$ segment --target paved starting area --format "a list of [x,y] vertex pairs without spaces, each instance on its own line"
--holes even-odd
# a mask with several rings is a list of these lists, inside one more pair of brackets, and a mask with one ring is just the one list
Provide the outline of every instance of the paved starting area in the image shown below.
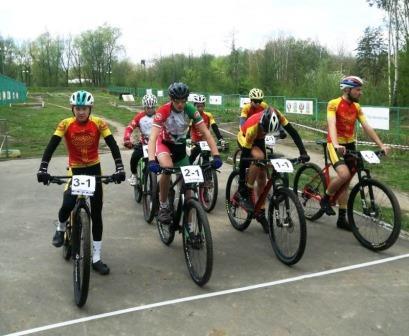
[[[38,184],[35,175],[39,165],[39,159],[0,162],[0,335],[155,335],[209,335],[213,336],[234,335],[409,335],[409,242],[400,238],[387,252],[375,253],[362,247],[351,233],[336,229],[335,218],[325,216],[315,222],[308,222],[307,248],[303,257],[294,267],[286,267],[275,257],[269,240],[258,223],[254,222],[245,232],[238,232],[230,225],[224,206],[225,185],[232,166],[225,165],[219,175],[219,198],[215,209],[208,216],[212,231],[214,250],[214,264],[212,277],[206,286],[199,288],[191,280],[186,267],[180,235],[169,248],[160,242],[156,226],[144,223],[141,205],[135,203],[132,189],[127,183],[104,186],[104,228],[102,257],[112,270],[107,277],[91,272],[89,296],[86,305],[80,309],[73,303],[72,264],[62,259],[62,251],[51,245],[55,219],[62,200],[63,186]],[[50,162],[50,174],[61,175],[65,173],[66,158],[56,158]],[[104,173],[109,174],[114,171],[113,159],[108,153],[101,156]],[[129,173],[130,150],[122,153]]]

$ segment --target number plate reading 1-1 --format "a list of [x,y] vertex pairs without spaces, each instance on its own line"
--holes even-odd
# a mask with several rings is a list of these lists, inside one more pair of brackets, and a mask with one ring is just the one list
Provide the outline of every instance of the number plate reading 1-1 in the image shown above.
[[265,142],[266,146],[274,146],[275,144],[275,137],[273,135],[269,135],[265,137]]
[[181,172],[184,179],[185,183],[197,183],[204,182],[204,180],[201,167],[199,166],[191,165],[189,166],[185,166],[181,167]]
[[74,175],[72,178],[71,190],[73,195],[80,195],[93,196],[95,189],[96,181],[95,176],[79,175]]
[[148,158],[148,145],[144,145],[142,146],[143,152],[143,154],[144,158]]
[[207,142],[208,141],[200,141],[199,143],[201,150],[210,151],[210,148]]
[[367,161],[369,163],[379,164],[380,163],[380,159],[379,158],[375,153],[376,152],[370,151],[360,151],[361,154],[365,161]]
[[292,164],[289,160],[285,159],[271,159],[271,162],[274,168],[277,172],[290,173],[294,172],[293,171],[293,166]]

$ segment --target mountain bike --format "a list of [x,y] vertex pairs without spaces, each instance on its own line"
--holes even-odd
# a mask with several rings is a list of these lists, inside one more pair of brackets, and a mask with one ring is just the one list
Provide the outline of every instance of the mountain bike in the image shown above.
[[63,246],[63,256],[65,260],[73,259],[73,274],[74,296],[75,302],[78,307],[82,307],[86,302],[88,296],[90,272],[91,260],[91,213],[89,203],[89,197],[94,195],[95,187],[95,183],[102,182],[106,184],[114,181],[112,176],[99,176],[76,175],[72,176],[50,176],[50,183],[63,184],[70,180],[71,194],[77,195],[76,203],[66,227]]
[[188,270],[192,279],[197,285],[202,286],[208,282],[211,276],[213,264],[213,248],[212,237],[210,228],[206,213],[198,199],[198,184],[204,181],[203,177],[202,170],[212,169],[210,163],[199,166],[186,166],[178,168],[162,168],[161,174],[175,174],[175,178],[171,183],[168,196],[169,203],[173,211],[173,217],[170,223],[163,223],[157,220],[157,225],[160,238],[165,245],[169,245],[173,242],[176,232],[182,233],[183,245],[183,249]]
[[139,203],[141,202],[143,195],[143,189],[146,176],[147,159],[147,145],[145,145],[140,142],[134,145],[134,149],[138,149],[139,148],[143,150],[144,156],[140,159],[139,160],[136,168],[136,183],[134,186],[134,197],[136,202]]
[[307,231],[306,227],[306,223],[302,207],[296,195],[292,190],[288,188],[288,173],[293,171],[292,163],[296,164],[300,162],[300,159],[293,159],[271,158],[273,159],[261,160],[247,159],[257,164],[266,166],[268,180],[259,198],[255,203],[254,212],[247,212],[238,200],[239,178],[239,171],[234,169],[231,173],[228,179],[226,189],[226,208],[229,219],[233,227],[238,231],[242,231],[246,230],[259,211],[263,211],[262,207],[268,199],[268,216],[269,236],[272,247],[276,255],[280,261],[287,265],[293,265],[301,259],[305,251]]
[[[334,206],[340,194],[344,191],[354,175],[358,176],[358,181],[353,187],[348,197],[347,212],[348,219],[355,237],[363,246],[371,250],[378,251],[385,250],[394,244],[399,236],[401,228],[401,215],[399,202],[391,189],[384,184],[372,178],[369,169],[365,168],[365,161],[372,163],[380,163],[379,158],[384,155],[384,151],[346,151],[345,160],[351,172],[351,179],[340,188],[330,199],[331,205]],[[327,143],[324,139],[315,142],[323,146],[325,164],[323,168],[313,163],[308,163],[300,166],[295,175],[293,191],[297,194],[304,209],[306,218],[313,221],[321,217],[324,213],[320,206],[320,202],[330,182],[329,168],[331,166],[326,149]]]

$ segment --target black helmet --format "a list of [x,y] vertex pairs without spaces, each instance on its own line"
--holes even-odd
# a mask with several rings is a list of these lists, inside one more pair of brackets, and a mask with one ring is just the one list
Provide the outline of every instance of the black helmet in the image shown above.
[[187,99],[189,95],[189,89],[187,85],[181,82],[176,82],[172,84],[168,87],[169,95],[172,99]]

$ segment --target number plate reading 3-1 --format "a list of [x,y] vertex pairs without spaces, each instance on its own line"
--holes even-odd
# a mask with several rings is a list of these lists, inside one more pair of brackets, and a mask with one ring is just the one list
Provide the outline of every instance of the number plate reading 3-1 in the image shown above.
[[144,158],[148,158],[148,146],[146,145],[144,145],[142,146],[143,150],[143,154]]
[[93,196],[95,189],[96,181],[95,176],[79,175],[74,175],[72,178],[71,190],[73,195],[80,195]]
[[190,165],[192,166],[185,166],[181,167],[181,170],[185,183],[197,183],[204,182],[202,171],[200,166]]
[[207,142],[208,141],[200,141],[199,143],[201,150],[210,151],[210,148]]
[[271,162],[274,168],[277,172],[290,173],[294,172],[293,171],[293,166],[291,162],[289,160],[285,159],[272,159]]
[[380,159],[379,158],[375,153],[376,152],[370,151],[360,151],[361,154],[365,161],[367,161],[369,163],[379,164],[380,163]]
[[265,142],[266,146],[270,146],[271,147],[275,145],[275,137],[272,135],[267,136],[265,138]]

